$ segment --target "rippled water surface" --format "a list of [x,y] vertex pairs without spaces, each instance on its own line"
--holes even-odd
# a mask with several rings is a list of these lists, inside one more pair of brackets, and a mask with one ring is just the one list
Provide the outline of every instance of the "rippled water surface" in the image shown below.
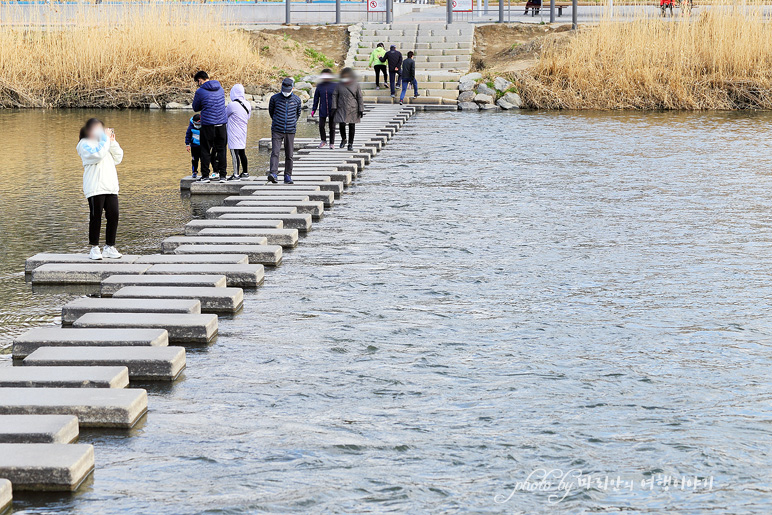
[[[416,115],[378,156],[341,201],[247,300],[241,316],[221,320],[218,340],[206,349],[190,350],[184,378],[170,387],[150,387],[150,411],[142,425],[129,433],[85,431],[80,440],[95,444],[97,469],[89,485],[73,496],[21,496],[15,507],[22,513],[397,513],[769,513],[772,509],[770,346],[770,202],[772,159],[765,135],[772,131],[772,116],[745,114],[448,113]],[[28,326],[51,323],[68,295],[31,294],[20,273],[24,258],[37,251],[85,249],[86,212],[74,144],[83,112],[2,113],[9,167],[0,186],[0,307],[3,345]],[[120,243],[123,251],[150,252],[206,205],[179,197],[176,180],[187,167],[182,141],[187,113],[105,112],[127,151],[122,179]],[[550,504],[550,492],[523,491],[518,484],[539,467],[634,481],[632,491],[603,485],[571,490],[561,502]],[[713,478],[712,488],[696,489],[640,483],[669,477]],[[267,132],[264,117],[251,125],[252,144]],[[253,163],[266,163],[255,147],[250,153]]]

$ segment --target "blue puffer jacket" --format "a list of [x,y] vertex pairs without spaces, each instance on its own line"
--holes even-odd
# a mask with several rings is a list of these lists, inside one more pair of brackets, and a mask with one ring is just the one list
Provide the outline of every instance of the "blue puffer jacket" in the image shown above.
[[198,88],[194,96],[192,106],[194,111],[200,111],[201,125],[215,125],[227,123],[224,92],[219,82],[215,80],[211,80],[206,82]]
[[319,117],[326,117],[330,116],[332,97],[337,85],[333,82],[323,82],[318,84],[315,92],[312,111],[319,111]]
[[292,94],[288,97],[284,97],[282,93],[277,93],[270,98],[269,105],[269,113],[272,118],[272,123],[271,128],[272,132],[287,133],[292,134],[296,133],[297,125],[297,121],[301,115],[302,103],[298,95]]

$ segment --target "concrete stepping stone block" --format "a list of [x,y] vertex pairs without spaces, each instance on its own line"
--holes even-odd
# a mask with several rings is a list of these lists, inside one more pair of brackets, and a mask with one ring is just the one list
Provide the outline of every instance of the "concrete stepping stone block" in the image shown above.
[[167,329],[170,343],[181,343],[207,344],[216,337],[218,329],[218,320],[215,314],[159,314],[137,313],[89,313],[73,322],[73,327],[82,328],[108,328]]
[[[181,256],[166,254],[156,254],[141,257],[143,263],[155,265],[156,264],[221,264],[225,265],[236,264],[248,264],[248,257],[244,254],[213,254],[185,256]],[[211,273],[220,273],[215,267]]]
[[[321,182],[333,182],[329,176],[322,175],[318,175],[296,174],[293,168],[292,178],[295,184],[304,184],[308,182],[320,183]],[[263,182],[267,182],[268,180],[267,176],[258,176],[256,179]]]
[[335,200],[335,192],[322,191],[317,188],[311,189],[311,187],[298,185],[290,186],[267,185],[263,186],[246,186],[240,190],[240,195],[253,197],[260,196],[268,196],[299,195],[307,196],[310,201],[320,201],[324,202],[325,207],[333,207]]
[[12,502],[12,487],[11,482],[7,479],[0,479],[0,513],[4,513],[11,506]]
[[249,228],[227,227],[222,228],[215,227],[202,229],[195,234],[202,237],[216,236],[214,237],[266,237],[268,245],[280,245],[283,247],[294,247],[298,244],[299,232],[297,229],[271,229]]
[[236,313],[243,305],[243,289],[234,287],[218,288],[184,287],[161,287],[131,286],[120,289],[113,295],[113,299],[120,298],[141,299],[146,301],[155,300],[191,299],[200,301],[201,310],[206,313]]
[[[62,367],[42,367],[34,368],[17,366],[0,368],[0,387],[39,388],[125,388],[129,383],[129,375],[126,366],[80,366],[74,363],[72,366]],[[56,347],[40,347],[29,356],[25,360],[44,349],[51,349],[55,351],[59,349],[78,349],[87,353],[95,348],[75,347],[68,348]],[[146,347],[146,349],[165,349],[169,347]],[[111,349],[116,347],[106,347]]]
[[222,205],[226,206],[231,205],[237,205],[239,202],[247,200],[253,200],[257,202],[292,202],[294,206],[296,202],[305,202],[310,200],[309,197],[301,194],[295,194],[288,192],[287,194],[281,193],[273,195],[268,192],[265,193],[261,192],[255,195],[257,198],[252,199],[248,197],[237,195],[225,197],[222,202]]
[[154,265],[148,270],[147,275],[177,275],[181,274],[200,275],[208,275],[215,271],[225,276],[227,286],[245,288],[257,288],[263,283],[264,277],[264,266],[260,264],[246,264],[228,265],[219,269],[213,270],[212,265],[202,264],[198,265],[194,264],[161,264]]
[[189,254],[193,255],[211,253],[227,253],[231,252],[241,254],[246,254],[249,258],[249,263],[257,263],[270,266],[278,266],[281,262],[283,254],[282,247],[278,245],[260,245],[232,244],[222,243],[218,245],[208,244],[189,243],[179,246],[174,250],[175,254]]
[[62,308],[62,323],[70,324],[85,314],[93,312],[112,313],[178,313],[201,314],[201,305],[197,301],[185,299],[163,300],[146,300],[140,301],[129,299],[103,298],[82,297],[71,301]]
[[66,347],[81,346],[85,347],[102,346],[156,346],[160,347],[167,346],[169,342],[167,330],[157,328],[149,329],[82,329],[53,327],[34,328],[16,338],[13,343],[12,353],[14,359],[22,359],[30,354],[40,347]]
[[101,286],[101,293],[102,297],[109,297],[116,291],[127,286],[176,286],[199,287],[226,287],[226,279],[225,275],[217,274],[213,271],[212,275],[168,275],[164,276],[158,275],[125,276],[121,275],[112,276],[102,281]]
[[103,427],[132,428],[147,410],[148,400],[145,389],[117,388],[0,388],[0,415],[39,415],[64,414],[77,416],[81,427]]
[[312,216],[308,214],[282,215],[253,213],[249,211],[250,207],[230,207],[212,208],[211,212],[206,214],[209,216],[215,216],[217,220],[224,220],[228,221],[235,220],[247,220],[252,221],[257,220],[261,220],[267,217],[279,216],[283,223],[285,228],[296,229],[301,232],[306,232],[311,229],[313,221]]
[[74,442],[79,437],[79,426],[77,417],[72,415],[0,415],[0,443],[60,443],[65,444]]
[[[269,206],[267,207],[256,207],[257,211],[255,211],[256,213],[271,214],[289,215],[293,214],[297,214],[297,209],[293,206],[283,206],[273,207]],[[207,210],[208,214],[212,209],[216,209],[216,207],[212,207]],[[216,218],[213,216],[209,216],[209,218]]]
[[290,205],[296,208],[297,212],[303,214],[311,214],[314,219],[320,219],[324,213],[324,206],[323,202],[305,201],[268,200],[253,200],[249,197],[238,197],[240,200],[226,205],[241,207],[260,207],[270,205],[276,206],[279,205]]
[[76,263],[72,264],[44,264],[31,271],[31,279],[33,283],[50,284],[99,284],[103,280],[111,275],[120,274],[143,274],[150,266],[145,264],[83,264]]
[[94,469],[94,447],[89,444],[30,443],[0,443],[0,477],[7,478],[11,483],[15,491],[29,490],[34,491],[75,491]]
[[24,367],[12,367],[24,370],[46,369],[52,375],[59,369],[65,370],[77,368],[82,369],[120,369],[124,371],[126,383],[122,387],[126,386],[129,380],[158,381],[174,381],[186,366],[186,355],[184,347],[41,347],[23,360]]
[[349,185],[355,176],[355,172],[346,170],[327,169],[313,166],[315,167],[303,168],[293,168],[293,172],[292,174],[293,180],[298,179],[309,180],[315,177],[317,177],[325,181],[337,181],[341,182],[345,185]]
[[177,247],[188,244],[203,245],[268,245],[267,237],[234,237],[230,238],[224,237],[184,236],[173,236],[164,240],[161,244],[163,253],[173,253]]
[[25,265],[25,271],[30,272],[40,266],[47,264],[133,264],[139,256],[135,255],[124,255],[120,258],[116,259],[104,259],[100,261],[91,260],[88,254],[45,253],[38,253],[26,260]]
[[279,220],[229,220],[207,219],[197,219],[187,223],[185,226],[185,235],[189,236],[198,234],[200,230],[208,228],[221,228],[234,227],[258,229],[283,229],[283,223]]

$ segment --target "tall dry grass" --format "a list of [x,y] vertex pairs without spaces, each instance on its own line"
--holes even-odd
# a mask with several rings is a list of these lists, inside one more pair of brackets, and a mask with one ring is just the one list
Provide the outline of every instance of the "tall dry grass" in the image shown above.
[[764,19],[761,4],[730,5],[725,3],[717,7],[695,9],[689,17],[681,15],[680,19],[662,20],[651,7],[624,22],[604,21],[598,26],[584,28],[571,38],[552,40],[546,44],[536,65],[516,77],[527,105],[540,108],[581,109],[678,109],[701,110],[772,109],[772,23]]
[[155,102],[160,104],[192,97],[194,87],[191,76],[199,69],[206,70],[226,86],[238,82],[248,85],[264,83],[268,76],[267,69],[247,35],[206,19],[195,9],[181,9],[158,5],[132,6],[109,15],[96,6],[81,5],[73,14],[49,8],[35,14],[8,6],[0,14],[0,107],[136,107]]

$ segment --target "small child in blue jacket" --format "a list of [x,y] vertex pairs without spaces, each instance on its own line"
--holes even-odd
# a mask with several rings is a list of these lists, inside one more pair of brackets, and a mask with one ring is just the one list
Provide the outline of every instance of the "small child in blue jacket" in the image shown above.
[[187,151],[191,154],[192,164],[192,175],[193,179],[197,179],[200,157],[200,128],[201,130],[200,114],[196,113],[190,120],[186,133],[185,142]]

